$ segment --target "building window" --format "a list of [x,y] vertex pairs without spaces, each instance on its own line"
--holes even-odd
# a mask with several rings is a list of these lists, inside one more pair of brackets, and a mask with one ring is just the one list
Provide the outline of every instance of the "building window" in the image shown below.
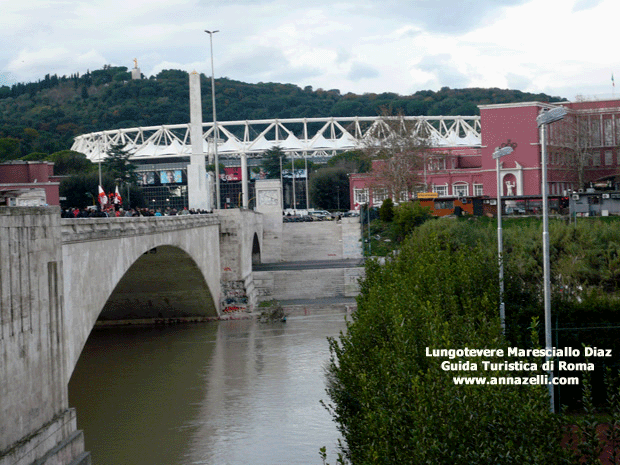
[[606,152],[605,150],[605,165],[612,165],[613,163],[613,157],[612,152],[611,150],[607,150]]
[[368,188],[364,188],[362,189],[358,188],[354,188],[354,203],[359,205],[363,204],[367,204],[369,200],[369,192]]
[[427,165],[427,169],[430,171],[446,170],[446,159],[444,158],[429,158]]
[[434,207],[436,210],[443,209],[453,209],[454,207],[454,202],[451,200],[446,200],[440,201],[436,200],[434,203]]
[[461,197],[465,197],[469,196],[469,185],[467,184],[460,183],[458,184],[453,184],[452,187],[453,195],[456,196]]
[[398,198],[398,202],[404,202],[408,201],[409,197],[409,195],[407,191],[406,190],[400,192]]
[[373,190],[373,205],[377,206],[383,203],[383,202],[388,196],[388,192],[386,188],[376,188],[374,189]]
[[600,120],[593,119],[590,124],[591,138],[593,146],[597,147],[601,145]]
[[432,191],[437,193],[440,197],[449,195],[448,194],[448,188],[447,184],[445,185],[433,185],[432,190]]
[[597,151],[595,152],[593,152],[592,159],[592,165],[595,166],[600,166],[601,164],[601,153]]
[[476,196],[482,196],[484,195],[483,190],[483,184],[478,184],[474,183],[473,186],[473,195]]
[[613,121],[610,119],[605,119],[604,122],[604,138],[605,146],[612,146],[613,144]]

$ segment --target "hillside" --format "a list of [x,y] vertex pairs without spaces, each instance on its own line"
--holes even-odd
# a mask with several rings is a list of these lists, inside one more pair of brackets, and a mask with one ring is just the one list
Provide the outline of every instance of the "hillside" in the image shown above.
[[[46,154],[70,148],[73,138],[79,134],[108,129],[185,123],[189,122],[189,94],[188,73],[180,70],[165,70],[147,79],[132,81],[126,67],[106,67],[81,75],[62,76],[48,75],[42,81],[0,87],[0,161],[24,157],[34,152]],[[375,116],[386,111],[392,114],[419,115],[478,115],[477,105],[529,101],[558,101],[563,99],[542,94],[532,94],[515,90],[471,88],[467,89],[452,89],[445,87],[438,91],[423,90],[407,96],[390,93],[360,95],[349,93],[343,95],[337,90],[303,88],[290,84],[268,83],[250,84],[219,77],[215,82],[218,121],[305,117],[346,116]],[[203,100],[203,116],[206,122],[211,119],[210,77],[201,76]]]

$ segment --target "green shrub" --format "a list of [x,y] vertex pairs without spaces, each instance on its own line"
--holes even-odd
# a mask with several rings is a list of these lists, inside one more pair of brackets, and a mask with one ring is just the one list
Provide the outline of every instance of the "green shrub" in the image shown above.
[[[508,345],[502,335],[498,319],[497,260],[486,243],[469,244],[459,238],[433,231],[425,235],[416,230],[395,259],[382,266],[373,261],[368,264],[357,307],[346,333],[330,340],[331,360],[328,370],[328,393],[331,400],[330,409],[346,442],[344,453],[352,464],[383,463],[387,464],[424,463],[476,464],[481,463],[522,464],[565,463],[566,452],[561,447],[562,432],[559,417],[549,414],[546,386],[479,386],[455,385],[453,376],[469,376],[472,372],[446,372],[439,365],[444,359],[426,356],[426,349],[475,348],[504,348]],[[516,373],[499,370],[493,376],[510,376]],[[486,376],[485,371],[476,371],[473,376]]]
[[399,240],[401,240],[413,231],[414,228],[421,225],[429,219],[432,218],[431,210],[427,207],[422,207],[419,201],[414,202],[406,202],[401,204],[395,209],[393,221],[396,227],[395,232]]
[[394,204],[391,198],[387,197],[383,202],[379,210],[379,216],[382,221],[388,223],[392,222],[394,215]]

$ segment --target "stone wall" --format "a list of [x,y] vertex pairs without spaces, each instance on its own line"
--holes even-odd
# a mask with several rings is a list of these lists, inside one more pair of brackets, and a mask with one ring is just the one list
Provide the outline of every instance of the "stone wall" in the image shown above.
[[253,280],[252,267],[254,262],[260,263],[263,255],[263,215],[249,210],[233,209],[217,211],[221,222],[220,237],[220,251],[222,267],[221,274],[222,289],[220,307],[224,313],[243,311],[251,311],[256,304],[257,296]]
[[259,301],[267,301],[272,299],[281,300],[312,299],[334,297],[356,297],[359,293],[359,279],[364,276],[364,267],[356,267],[354,268],[339,268],[274,271],[254,271],[254,282],[259,294]]
[[282,261],[299,261],[362,258],[362,252],[360,240],[361,236],[359,218],[343,218],[339,221],[304,222],[296,223],[284,223],[282,233]]
[[[317,266],[304,269],[280,271],[254,271],[254,285],[257,291],[259,301],[274,300],[312,299],[332,297],[355,297],[359,292],[359,280],[364,274],[364,267],[350,267],[326,268]],[[283,262],[305,262],[362,258],[361,236],[359,218],[342,218],[341,221],[283,223],[281,246]]]
[[68,408],[65,356],[66,327],[64,323],[63,278],[61,245],[60,212],[58,207],[21,208],[17,207],[0,207],[0,465],[12,465],[31,464],[36,460],[44,458],[50,463],[67,464],[74,460],[87,461],[82,434],[76,430],[75,413]]

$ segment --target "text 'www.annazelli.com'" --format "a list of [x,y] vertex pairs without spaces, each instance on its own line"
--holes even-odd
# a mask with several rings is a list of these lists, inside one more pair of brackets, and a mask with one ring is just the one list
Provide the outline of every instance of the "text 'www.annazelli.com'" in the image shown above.
[[538,376],[526,377],[481,377],[453,377],[454,384],[459,385],[546,385],[550,384],[557,385],[579,385],[579,377],[554,377],[550,379],[548,375],[536,375]]

